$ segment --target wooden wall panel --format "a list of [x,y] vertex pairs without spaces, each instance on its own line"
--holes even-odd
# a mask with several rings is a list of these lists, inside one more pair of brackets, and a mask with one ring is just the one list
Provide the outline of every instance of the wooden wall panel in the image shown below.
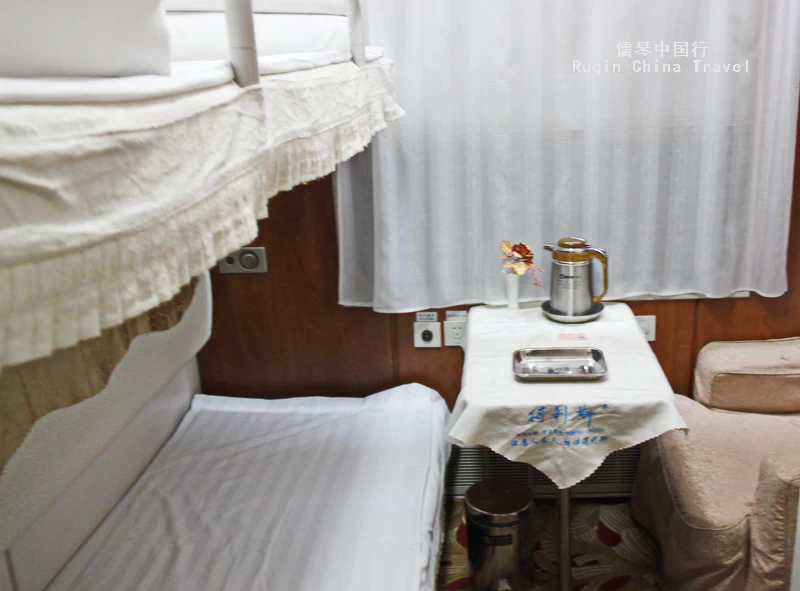
[[[693,339],[694,321],[697,302],[692,300],[675,301],[639,301],[629,303],[636,315],[657,315],[657,339],[651,345],[674,391],[683,394],[691,394],[691,388],[694,344]],[[439,391],[451,407],[459,394],[464,355],[460,348],[446,347],[439,349],[416,349],[413,345],[413,323],[416,316],[412,313],[395,315],[397,341],[395,353],[398,379],[423,383]],[[446,309],[441,309],[439,316],[443,321]],[[460,306],[452,309],[469,309],[469,306]]]
[[[408,382],[418,382],[437,390],[452,408],[460,390],[464,353],[460,347],[427,348],[414,348],[413,335],[414,312],[394,315],[396,329],[396,363],[398,371],[398,380],[403,383]],[[438,310],[440,321],[444,321],[446,309]],[[467,305],[447,309],[468,309]]]
[[254,245],[266,247],[269,269],[266,274],[242,275],[224,275],[212,270],[214,327],[211,339],[199,356],[204,391],[212,394],[271,398],[313,395],[340,395],[361,396],[389,387],[395,383],[392,316],[375,313],[367,309],[347,308],[338,305],[338,258],[331,181],[326,178],[280,195],[270,201],[270,217],[260,223],[260,234]]
[[[460,348],[420,349],[413,348],[413,314],[382,315],[366,309],[340,307],[337,302],[338,262],[331,182],[328,178],[297,188],[270,201],[270,218],[260,224],[261,233],[255,244],[267,247],[270,272],[264,275],[212,275],[214,294],[214,330],[211,341],[200,354],[202,376],[206,392],[234,396],[273,397],[312,395],[363,395],[414,380],[439,390],[451,406],[459,393],[463,353]],[[710,341],[776,338],[800,335],[800,179],[796,177],[789,252],[789,293],[774,299],[755,296],[745,299],[658,301],[630,302],[635,314],[657,316],[657,340],[651,344],[675,392],[690,395],[696,352]]]
[[[201,372],[205,391],[216,394],[251,397],[277,397],[315,395],[365,395],[387,387],[415,381],[437,389],[452,406],[460,388],[463,353],[460,348],[416,349],[413,345],[414,314],[380,314],[364,308],[346,308],[338,305],[338,265],[331,182],[326,178],[272,199],[269,218],[260,224],[260,236],[253,244],[267,247],[269,272],[263,275],[223,275],[212,271],[214,295],[214,329],[211,341],[200,354]],[[715,340],[775,338],[800,335],[800,208],[794,208],[789,263],[790,292],[776,300],[757,296],[745,299],[656,301],[630,302],[635,314],[657,316],[657,340],[651,344],[675,392],[690,395],[696,354],[705,343]]]
[[[452,407],[460,388],[463,353],[460,348],[416,349],[413,345],[414,314],[379,314],[364,308],[346,308],[338,305],[338,265],[331,181],[324,179],[276,197],[270,203],[270,218],[260,223],[260,236],[253,244],[267,247],[269,272],[263,275],[223,275],[212,271],[214,295],[214,329],[211,341],[200,354],[201,372],[205,391],[215,394],[266,398],[313,395],[365,395],[395,385],[416,381],[438,390]],[[696,353],[705,343],[715,340],[774,338],[800,335],[800,208],[795,208],[792,223],[789,294],[775,300],[758,296],[745,299],[657,301],[630,302],[635,314],[657,316],[657,340],[651,344],[675,392],[690,395]]]

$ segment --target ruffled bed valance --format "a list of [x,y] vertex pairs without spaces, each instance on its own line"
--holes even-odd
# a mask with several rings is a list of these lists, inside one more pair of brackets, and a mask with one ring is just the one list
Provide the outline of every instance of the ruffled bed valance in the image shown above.
[[363,149],[375,133],[403,114],[395,99],[389,60],[380,60],[360,69],[349,63],[263,79],[260,86],[241,89],[231,84],[203,92],[153,101],[103,106],[10,106],[0,108],[0,283],[0,366],[17,365],[99,335],[104,328],[115,326],[171,299],[192,278],[214,265],[218,259],[256,238],[256,220],[267,216],[267,200],[280,191],[331,173],[337,164]]

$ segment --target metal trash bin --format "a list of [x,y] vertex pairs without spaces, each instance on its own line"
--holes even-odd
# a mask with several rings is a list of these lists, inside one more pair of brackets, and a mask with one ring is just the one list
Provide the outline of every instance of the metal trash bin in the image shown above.
[[488,478],[473,485],[466,491],[465,502],[467,529],[467,541],[470,570],[471,591],[531,591],[534,582],[533,565],[533,553],[530,524],[533,502],[533,495],[529,488],[508,477]]

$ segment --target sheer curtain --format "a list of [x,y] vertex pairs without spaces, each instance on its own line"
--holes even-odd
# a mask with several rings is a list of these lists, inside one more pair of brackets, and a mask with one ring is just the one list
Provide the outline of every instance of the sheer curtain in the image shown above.
[[800,70],[800,4],[794,0],[403,0],[369,0],[370,41],[384,46],[395,61],[398,100],[408,114],[375,139],[371,149],[339,169],[337,181],[341,304],[373,307],[380,311],[405,311],[475,302],[502,303],[504,296],[499,244],[504,239],[529,242],[544,270],[544,288],[535,290],[531,281],[523,281],[521,299],[547,299],[550,262],[540,245],[576,234],[609,251],[610,298],[642,294],[700,293],[715,297],[746,289],[774,297],[786,291],[786,264]]

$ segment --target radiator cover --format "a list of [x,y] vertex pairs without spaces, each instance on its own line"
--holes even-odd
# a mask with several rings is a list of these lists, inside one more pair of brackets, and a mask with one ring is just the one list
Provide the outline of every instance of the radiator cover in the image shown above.
[[[539,498],[556,497],[557,489],[550,479],[537,469],[525,463],[513,462],[483,446],[472,446],[461,448],[453,445],[451,458],[448,465],[446,491],[449,496],[461,497],[472,484],[489,477],[500,476],[508,476],[530,487]],[[571,489],[573,498],[622,497],[630,497],[637,472],[639,457],[639,446],[612,453],[607,457],[604,463],[588,478]]]

